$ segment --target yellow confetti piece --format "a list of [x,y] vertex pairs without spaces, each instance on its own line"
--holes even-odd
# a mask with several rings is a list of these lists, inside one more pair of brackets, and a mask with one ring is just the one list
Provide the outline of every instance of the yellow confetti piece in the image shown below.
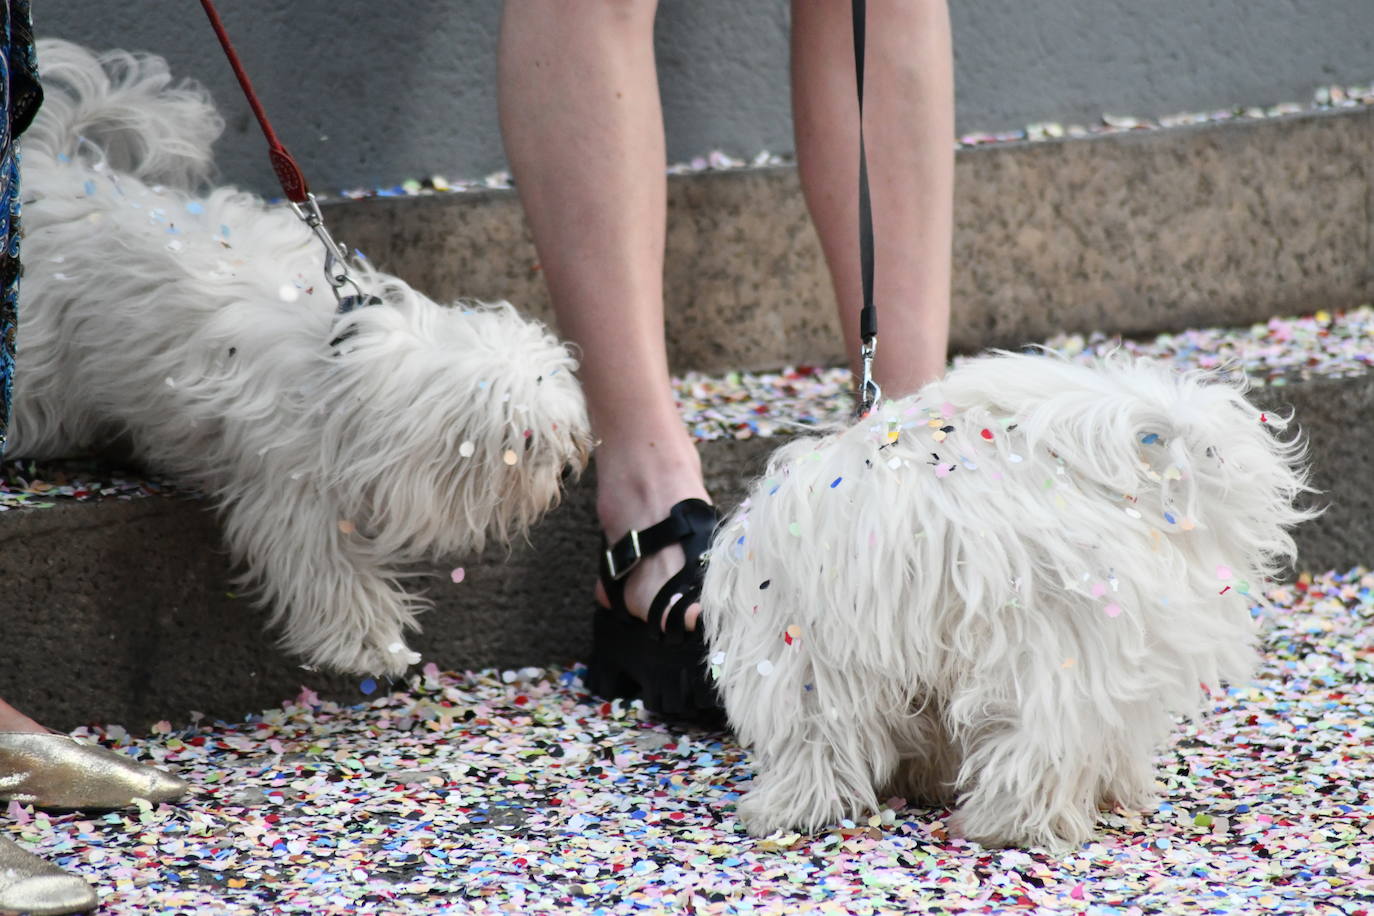
[[503,460],[506,465],[511,466],[515,465],[519,459],[518,455],[514,450],[508,449],[503,453]]
[[340,520],[337,524],[338,530],[345,535],[353,534],[356,530],[356,526],[353,522],[346,520]]
[[801,839],[800,834],[790,833],[766,837],[758,842],[757,848],[766,851],[781,851],[789,849],[796,845]]
[[1072,658],[1066,658],[1061,664],[1061,669],[1066,669],[1074,667],[1076,663],[1076,659]]

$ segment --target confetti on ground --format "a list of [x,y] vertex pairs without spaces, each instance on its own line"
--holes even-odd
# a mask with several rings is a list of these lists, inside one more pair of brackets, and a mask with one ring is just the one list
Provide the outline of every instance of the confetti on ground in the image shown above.
[[40,464],[30,461],[16,461],[0,464],[0,511],[24,508],[50,508],[62,501],[90,501],[100,499],[130,499],[153,495],[193,495],[184,489],[178,490],[171,482],[110,468],[93,461],[58,461],[46,460]]
[[[1189,330],[1139,342],[1100,335],[1058,335],[1044,345],[1085,362],[1118,347],[1130,353],[1166,361],[1180,369],[1204,368],[1245,372],[1258,386],[1281,386],[1301,379],[1359,377],[1369,372],[1374,362],[1374,307],[1367,305],[1345,312],[1319,311],[1309,316],[1275,319],[1248,327]],[[721,377],[691,372],[675,380],[675,396],[686,423],[698,440],[779,436],[810,426],[846,421],[852,412],[851,382],[849,370],[800,367],[773,373],[730,373]]]
[[[1084,362],[1118,347],[1132,353],[1167,361],[1181,369],[1202,368],[1244,371],[1257,385],[1280,386],[1303,379],[1356,377],[1368,373],[1374,363],[1374,307],[1367,305],[1344,312],[1319,311],[1308,316],[1275,319],[1248,327],[1189,330],[1142,341],[1121,340],[1103,335],[1059,335],[1045,344]],[[769,373],[729,373],[721,377],[693,372],[674,380],[675,397],[686,424],[697,441],[778,436],[849,419],[852,408],[849,370],[800,367]],[[51,463],[15,462],[0,465],[0,510],[50,507],[65,499],[128,498],[177,492],[167,481],[147,480],[75,462]],[[460,454],[471,454],[469,442],[460,446]]]
[[1078,912],[1097,914],[1374,912],[1374,766],[1374,574],[1359,569],[1308,577],[1269,593],[1278,606],[1257,680],[1213,695],[1213,709],[1198,722],[1182,722],[1156,762],[1162,797],[1153,811],[1107,813],[1097,840],[1065,855],[1036,850],[988,850],[949,836],[944,809],[914,808],[895,798],[871,817],[814,835],[746,836],[734,810],[750,776],[747,755],[722,733],[676,731],[642,717],[637,708],[591,700],[580,688],[579,669],[447,675],[430,666],[405,689],[350,708],[322,701],[312,692],[245,722],[175,729],[163,721],[148,740],[134,740],[118,726],[94,733],[105,742],[178,770],[202,788],[190,803],[100,816],[33,814],[28,823],[4,822],[0,829],[50,860],[83,873],[103,889],[106,914],[325,914],[474,912],[919,913]]
[[1258,386],[1281,386],[1291,382],[1316,378],[1352,378],[1367,374],[1374,365],[1374,307],[1366,305],[1346,312],[1332,313],[1324,310],[1298,318],[1276,318],[1247,328],[1211,328],[1159,335],[1147,341],[1120,340],[1097,332],[1086,338],[1082,335],[1060,335],[1047,342],[1046,346],[1085,361],[1119,347],[1128,352],[1169,362],[1181,369],[1201,368],[1244,373]]
[[[1156,119],[1104,113],[1098,123],[1089,125],[1042,122],[1006,131],[970,133],[959,137],[955,144],[957,150],[998,144],[1079,139],[1123,133],[1177,128],[1234,121],[1254,121],[1327,111],[1354,109],[1374,105],[1374,84],[1345,86],[1337,85],[1317,87],[1308,103],[1288,102],[1264,106],[1237,106],[1209,111],[1181,113]],[[375,198],[420,196],[513,188],[509,172],[498,171],[481,178],[451,181],[438,175],[420,179],[408,179],[389,187],[344,189],[337,197],[353,200]],[[762,151],[747,159],[735,157],[716,149],[707,155],[668,166],[667,173],[673,175],[789,165],[794,163],[793,156]]]

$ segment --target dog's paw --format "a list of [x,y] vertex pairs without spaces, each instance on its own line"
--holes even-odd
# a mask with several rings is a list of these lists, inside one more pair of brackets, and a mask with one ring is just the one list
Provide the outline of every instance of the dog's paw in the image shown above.
[[1025,848],[1040,848],[1056,853],[1067,852],[1088,838],[1067,836],[1053,825],[1045,823],[1010,824],[982,817],[964,807],[954,811],[944,822],[951,837],[957,837],[989,849],[1012,847]]
[[403,640],[398,637],[382,644],[369,639],[359,647],[356,652],[341,654],[326,662],[327,666],[342,673],[364,676],[381,676],[395,679],[404,676],[407,670],[421,660],[421,655],[408,647]]
[[779,831],[793,829],[785,817],[771,806],[765,794],[755,790],[746,794],[737,805],[737,815],[741,823],[749,834],[756,837],[764,837]]

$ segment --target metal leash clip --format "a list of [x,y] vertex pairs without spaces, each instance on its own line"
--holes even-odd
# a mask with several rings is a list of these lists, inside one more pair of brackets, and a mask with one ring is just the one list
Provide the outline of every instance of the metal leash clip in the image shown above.
[[876,352],[877,335],[862,342],[860,350],[862,365],[862,375],[858,393],[858,402],[856,410],[857,417],[862,418],[869,414],[881,398],[882,394],[880,387],[873,377],[873,364]]
[[[288,201],[296,215],[309,227],[324,246],[326,251],[324,270],[327,281],[336,300],[338,314],[345,314],[359,307],[380,304],[381,300],[377,297],[366,293],[350,272],[347,253],[343,246],[334,240],[325,226],[318,203],[313,193],[307,193],[304,207],[293,201]],[[352,293],[344,294],[344,287],[351,287]]]

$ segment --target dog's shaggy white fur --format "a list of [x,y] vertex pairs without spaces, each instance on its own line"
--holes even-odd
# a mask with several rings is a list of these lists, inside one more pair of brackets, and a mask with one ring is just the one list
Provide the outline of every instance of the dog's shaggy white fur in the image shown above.
[[590,438],[574,358],[543,326],[524,320],[507,304],[442,307],[393,277],[360,266],[360,283],[384,302],[339,316],[322,272],[324,249],[292,212],[228,187],[197,194],[211,168],[211,145],[223,127],[205,92],[193,84],[174,84],[162,59],[114,52],[98,57],[71,43],[44,40],[39,48],[47,100],[23,144],[24,262],[15,411],[11,455],[60,457],[126,437],[141,461],[212,493],[222,507],[228,544],[282,632],[284,646],[313,662],[347,672],[397,674],[416,658],[404,642],[426,600],[401,588],[406,565],[516,537],[558,499],[563,471],[584,465]]
[[1152,795],[1151,755],[1171,729],[1171,714],[1197,711],[1204,689],[1247,677],[1255,661],[1256,628],[1249,609],[1295,547],[1286,529],[1312,514],[1293,507],[1306,485],[1302,445],[1276,436],[1286,421],[1250,406],[1238,385],[1116,356],[1091,369],[1052,356],[996,354],[973,359],[912,397],[880,404],[866,419],[831,435],[798,439],[778,450],[743,506],[722,526],[712,547],[702,600],[713,667],[733,727],[752,751],[758,775],[739,812],[748,830],[809,829],[876,809],[882,792],[958,806],[952,824],[966,836],[983,843],[1060,846],[1089,838],[1101,805],[1141,806]]

